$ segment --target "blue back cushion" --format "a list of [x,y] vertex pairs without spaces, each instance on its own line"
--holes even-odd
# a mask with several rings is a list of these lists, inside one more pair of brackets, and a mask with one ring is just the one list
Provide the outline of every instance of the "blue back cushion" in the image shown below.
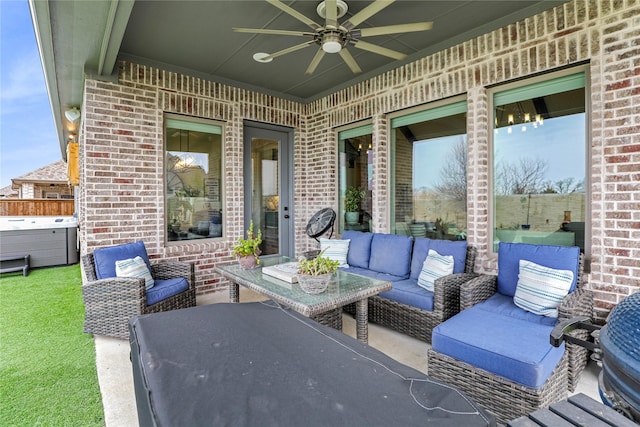
[[414,237],[390,234],[374,233],[371,244],[371,256],[369,262],[369,269],[376,271],[390,274],[401,277],[408,278],[410,273],[412,246]]
[[423,264],[428,254],[429,249],[433,249],[441,255],[446,256],[453,256],[454,260],[454,268],[453,273],[463,273],[465,269],[467,246],[467,241],[434,240],[427,238],[416,238],[414,244],[411,265],[411,278],[416,279],[419,277]]
[[357,231],[344,231],[341,238],[350,240],[349,249],[347,256],[347,264],[352,267],[369,268],[369,260],[371,252],[371,242],[373,237],[373,233],[368,233]]
[[151,272],[151,267],[143,241],[138,241],[138,242],[96,249],[93,253],[94,257],[96,272],[96,277],[99,279],[117,277],[115,269],[115,261],[134,258],[139,255],[145,262]]
[[531,261],[543,266],[556,269],[569,270],[574,273],[574,278],[569,292],[574,292],[578,277],[578,272],[580,253],[579,247],[572,247],[545,245],[537,245],[518,243],[510,243],[500,242],[498,254],[498,275],[497,280],[498,292],[504,295],[510,296],[514,296],[518,280],[519,270],[519,262],[521,259]]

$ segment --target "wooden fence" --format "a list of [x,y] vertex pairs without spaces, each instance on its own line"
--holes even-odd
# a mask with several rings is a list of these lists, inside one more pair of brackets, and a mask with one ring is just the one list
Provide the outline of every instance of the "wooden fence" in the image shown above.
[[60,199],[0,199],[0,216],[70,216],[75,213],[74,200]]

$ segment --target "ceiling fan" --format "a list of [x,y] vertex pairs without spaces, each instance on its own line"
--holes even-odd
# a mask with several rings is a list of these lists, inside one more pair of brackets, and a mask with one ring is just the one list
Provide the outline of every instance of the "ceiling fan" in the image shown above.
[[433,22],[424,22],[394,25],[358,29],[357,26],[395,1],[396,0],[376,0],[341,24],[337,21],[347,12],[347,4],[342,0],[325,0],[318,5],[317,10],[318,14],[325,19],[325,24],[322,26],[279,0],[265,0],[269,3],[309,26],[314,31],[310,32],[268,29],[233,28],[233,31],[247,33],[311,37],[305,42],[271,54],[263,55],[255,59],[261,62],[268,62],[274,58],[314,45],[320,46],[305,73],[309,75],[313,73],[326,53],[338,53],[354,74],[363,72],[349,51],[345,48],[349,46],[395,59],[401,60],[408,56],[403,53],[360,40],[364,37],[431,30]]

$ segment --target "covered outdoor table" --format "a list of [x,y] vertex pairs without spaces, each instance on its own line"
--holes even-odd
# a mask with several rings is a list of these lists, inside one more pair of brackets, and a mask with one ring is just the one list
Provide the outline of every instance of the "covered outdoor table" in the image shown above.
[[458,391],[390,358],[379,351],[336,330],[319,324],[294,312],[268,301],[263,303],[217,304],[135,317],[129,323],[135,391],[140,425],[181,426],[222,425],[245,426],[426,426],[495,426],[494,419]]

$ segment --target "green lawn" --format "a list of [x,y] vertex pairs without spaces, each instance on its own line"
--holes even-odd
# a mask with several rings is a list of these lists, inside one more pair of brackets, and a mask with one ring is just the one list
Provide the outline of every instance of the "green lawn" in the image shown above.
[[92,336],[82,332],[84,310],[81,294],[81,277],[79,265],[52,268],[34,269],[27,278],[19,274],[3,274],[0,278],[0,426],[104,426],[104,418],[96,371],[94,342]]

